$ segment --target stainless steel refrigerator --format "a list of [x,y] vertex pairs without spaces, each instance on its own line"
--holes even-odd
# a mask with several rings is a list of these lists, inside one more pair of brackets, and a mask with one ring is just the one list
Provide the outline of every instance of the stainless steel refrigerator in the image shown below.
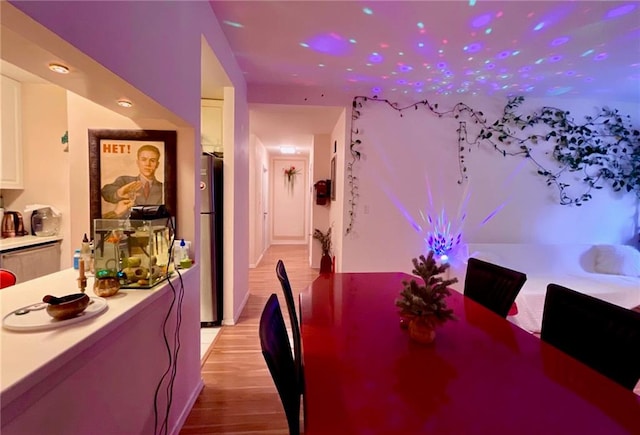
[[203,153],[201,161],[201,182],[200,189],[202,197],[201,208],[201,285],[200,293],[201,305],[200,311],[201,317],[201,326],[216,326],[221,325],[223,314],[223,307],[222,303],[223,297],[223,159],[212,154]]

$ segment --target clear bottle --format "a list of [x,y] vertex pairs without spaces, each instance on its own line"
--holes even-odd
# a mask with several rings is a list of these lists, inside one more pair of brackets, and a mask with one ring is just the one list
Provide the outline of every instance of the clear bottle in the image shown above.
[[81,256],[81,251],[80,249],[76,249],[74,252],[73,261],[73,268],[76,270],[80,269],[79,268],[79,263]]
[[180,265],[180,262],[184,259],[188,258],[188,254],[186,246],[184,239],[181,239],[179,245],[175,246],[174,249],[174,264],[177,269]]
[[89,243],[90,249],[90,256],[89,271],[91,274],[95,274],[95,255],[94,250],[95,246],[94,241],[92,238]]
[[85,266],[86,266],[88,271],[91,263],[91,249],[89,241],[86,233],[85,233],[82,241],[80,253],[85,262]]

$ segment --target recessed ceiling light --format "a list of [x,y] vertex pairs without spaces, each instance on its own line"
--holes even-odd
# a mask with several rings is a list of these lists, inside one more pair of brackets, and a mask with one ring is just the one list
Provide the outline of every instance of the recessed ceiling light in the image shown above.
[[124,100],[118,100],[117,104],[122,107],[129,108],[133,106],[132,102],[127,100],[122,99]]
[[280,146],[280,150],[281,154],[295,154],[296,152],[296,148],[293,146]]
[[68,74],[70,71],[68,67],[64,65],[56,63],[50,63],[48,66],[51,71],[62,74]]

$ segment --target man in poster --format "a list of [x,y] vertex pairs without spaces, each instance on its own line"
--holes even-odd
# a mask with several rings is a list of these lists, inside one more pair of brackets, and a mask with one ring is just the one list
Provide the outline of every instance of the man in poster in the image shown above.
[[156,146],[146,144],[142,146],[138,149],[136,163],[140,173],[136,176],[121,175],[117,177],[114,182],[104,185],[101,190],[102,199],[110,203],[116,204],[114,210],[108,212],[103,215],[104,218],[112,218],[121,217],[127,213],[133,205],[158,205],[163,203],[163,183],[156,179],[155,173],[160,163],[160,152]]

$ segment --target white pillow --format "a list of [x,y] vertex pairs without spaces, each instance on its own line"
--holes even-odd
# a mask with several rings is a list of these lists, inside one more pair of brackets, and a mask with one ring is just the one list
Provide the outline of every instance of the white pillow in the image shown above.
[[632,276],[640,276],[640,252],[632,246],[622,245],[598,245],[594,247],[595,253],[594,270],[598,273],[619,275]]
[[469,256],[471,257],[491,263],[500,265],[501,261],[500,256],[492,252],[486,251],[476,251]]

